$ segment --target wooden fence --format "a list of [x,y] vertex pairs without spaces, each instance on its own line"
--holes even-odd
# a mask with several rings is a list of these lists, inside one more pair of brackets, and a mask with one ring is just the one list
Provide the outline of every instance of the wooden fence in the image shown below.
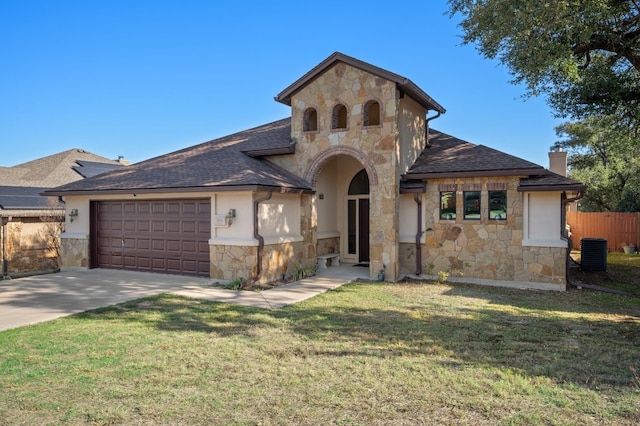
[[570,227],[571,237],[573,248],[580,250],[581,238],[602,238],[607,240],[607,248],[609,252],[622,251],[622,245],[626,244],[631,245],[640,246],[640,213],[636,212],[630,213],[615,213],[609,212],[599,213],[590,213],[571,211],[567,211],[567,223]]

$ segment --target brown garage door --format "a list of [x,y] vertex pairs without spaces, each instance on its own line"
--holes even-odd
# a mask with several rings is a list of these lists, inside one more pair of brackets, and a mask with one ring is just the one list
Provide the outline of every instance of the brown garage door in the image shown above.
[[180,200],[100,201],[92,204],[92,232],[94,239],[92,266],[103,268],[121,269],[185,275],[209,276],[209,239],[211,230],[210,221],[210,199],[182,199]]

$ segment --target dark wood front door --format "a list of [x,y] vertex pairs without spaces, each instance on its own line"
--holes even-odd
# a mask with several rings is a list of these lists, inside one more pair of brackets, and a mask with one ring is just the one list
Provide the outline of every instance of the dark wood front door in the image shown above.
[[182,199],[174,200],[97,201],[91,204],[92,223],[91,228],[91,266],[96,267],[186,275],[209,276],[210,263],[208,242],[211,231],[210,199]]

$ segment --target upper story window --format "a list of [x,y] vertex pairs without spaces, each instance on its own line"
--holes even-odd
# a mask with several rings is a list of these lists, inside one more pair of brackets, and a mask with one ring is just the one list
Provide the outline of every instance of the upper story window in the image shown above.
[[364,112],[363,122],[364,126],[373,126],[380,125],[380,105],[376,100],[372,100],[365,102],[363,114]]
[[304,113],[303,118],[303,131],[307,132],[318,131],[318,122],[317,113],[316,109],[312,108],[307,108]]
[[332,129],[347,129],[347,109],[345,105],[341,104],[337,104],[333,109],[332,114]]

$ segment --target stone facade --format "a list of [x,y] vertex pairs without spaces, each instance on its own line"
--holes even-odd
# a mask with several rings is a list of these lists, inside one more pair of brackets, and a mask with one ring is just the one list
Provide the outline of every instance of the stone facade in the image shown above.
[[[215,245],[210,247],[211,265],[210,278],[225,281],[231,281],[237,279],[248,279],[255,276],[257,271],[258,246],[239,246]],[[305,245],[301,242],[270,244],[264,246],[262,258],[262,271],[260,282],[271,282],[293,274],[298,270],[309,266],[305,260],[304,249]]]
[[[454,277],[462,277],[469,279],[542,283],[557,285],[559,289],[564,289],[566,281],[566,248],[558,247],[534,247],[522,245],[523,233],[523,210],[522,193],[517,192],[518,178],[475,178],[450,181],[436,180],[428,183],[424,201],[426,214],[424,238],[422,249],[422,268],[423,274],[435,276],[440,272],[445,272]],[[481,191],[481,204],[487,206],[487,189],[498,183],[507,190],[507,220],[489,220],[486,208],[482,210],[481,218],[477,220],[463,220],[463,190],[470,187]],[[453,184],[456,190],[457,215],[455,219],[447,220],[440,220],[440,190],[444,184],[449,187]],[[416,244],[404,243],[400,245],[402,273],[414,274],[416,270]]]
[[340,252],[340,237],[333,237],[329,238],[317,239],[317,251],[318,255],[338,253]]
[[89,242],[87,238],[68,238],[63,236],[61,239],[61,255],[63,268],[88,268],[89,264]]
[[50,220],[48,217],[17,217],[8,222],[6,226],[7,241],[4,243],[7,256],[7,272],[9,276],[16,276],[53,271],[59,268],[60,262],[59,256],[60,244],[59,234],[61,226],[60,222]]
[[[346,64],[337,63],[292,96],[292,139],[297,142],[296,154],[271,158],[274,162],[307,179],[315,186],[319,174],[327,159],[339,155],[346,155],[357,159],[368,173],[370,184],[370,233],[369,249],[371,262],[370,275],[374,276],[385,266],[388,279],[395,280],[399,277],[398,260],[399,158],[401,150],[400,146],[399,125],[403,102],[411,102],[407,99],[402,100],[395,83]],[[380,124],[364,126],[364,104],[372,99],[380,104]],[[348,113],[346,128],[333,129],[333,108],[339,104],[345,105]],[[310,107],[317,111],[317,130],[305,131],[303,127],[305,111]],[[416,135],[423,131],[426,112],[423,108],[413,121]]]

